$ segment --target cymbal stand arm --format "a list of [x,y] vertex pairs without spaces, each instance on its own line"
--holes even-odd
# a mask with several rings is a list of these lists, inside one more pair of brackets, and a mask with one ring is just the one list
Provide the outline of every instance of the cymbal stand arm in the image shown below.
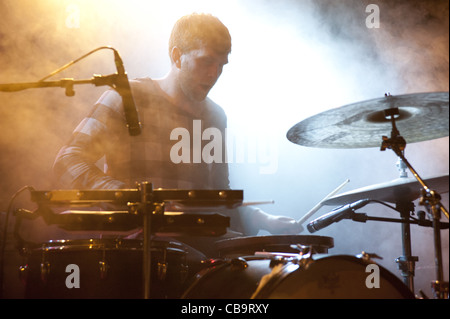
[[402,163],[409,169],[417,180],[421,185],[424,190],[424,195],[421,200],[421,205],[431,206],[431,210],[436,210],[436,207],[439,207],[439,209],[449,220],[449,214],[447,210],[440,202],[441,197],[437,192],[430,189],[412,166],[404,156],[404,150],[406,147],[406,142],[399,132],[396,126],[395,122],[395,118],[399,113],[398,108],[393,108],[385,110],[385,114],[386,118],[390,117],[392,125],[391,137],[389,138],[385,136],[382,137],[382,144],[380,150],[383,151],[387,148],[392,149],[399,158]]

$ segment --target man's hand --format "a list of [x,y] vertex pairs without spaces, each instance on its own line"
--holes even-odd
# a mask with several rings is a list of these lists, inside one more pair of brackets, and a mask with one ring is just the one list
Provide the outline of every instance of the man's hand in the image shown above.
[[284,216],[268,215],[267,220],[265,224],[263,229],[267,230],[272,234],[289,235],[293,235],[301,233],[303,229],[302,225],[297,223],[297,221],[292,218]]

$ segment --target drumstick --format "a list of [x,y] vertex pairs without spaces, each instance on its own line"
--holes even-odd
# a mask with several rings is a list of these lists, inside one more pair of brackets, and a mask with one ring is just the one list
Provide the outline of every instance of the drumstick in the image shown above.
[[271,201],[264,201],[244,202],[240,205],[242,206],[250,206],[259,205],[270,204],[274,204],[274,200],[269,200]]
[[325,201],[336,194],[338,192],[350,181],[348,178],[347,180],[330,193],[324,198],[306,214],[303,217],[296,222],[301,225],[304,222],[316,212],[323,206],[323,202]]

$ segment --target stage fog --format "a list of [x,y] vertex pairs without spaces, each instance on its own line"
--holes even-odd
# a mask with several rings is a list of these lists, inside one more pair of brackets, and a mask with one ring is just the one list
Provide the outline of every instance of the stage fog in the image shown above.
[[[231,187],[244,190],[245,201],[275,201],[260,207],[268,212],[300,219],[328,194],[346,180],[351,180],[340,192],[391,181],[399,177],[397,157],[391,150],[381,151],[379,147],[350,149],[328,149],[302,146],[290,142],[285,135],[292,126],[313,115],[348,104],[381,97],[386,93],[394,95],[449,90],[448,1],[358,1],[305,0],[257,1],[238,0],[216,1],[105,1],[8,0],[0,2],[0,83],[27,82],[37,81],[63,65],[98,47],[108,45],[114,47],[121,55],[129,78],[164,76],[169,67],[168,38],[173,24],[180,16],[193,12],[208,12],[217,16],[229,28],[232,38],[232,53],[221,77],[209,97],[223,107],[228,117],[229,141],[233,150],[229,159]],[[51,176],[51,168],[58,150],[67,140],[75,127],[106,88],[80,84],[74,88],[75,96],[67,97],[63,88],[33,89],[11,93],[0,92],[0,134],[1,211],[6,212],[10,199],[17,190],[26,185],[43,190],[57,187]],[[377,222],[358,223],[345,219],[315,233],[334,238],[334,246],[329,253],[357,255],[363,251],[376,254],[384,258],[376,261],[400,278],[400,273],[394,260],[402,255],[401,226],[395,223]],[[405,156],[423,178],[448,175],[449,144],[448,137],[406,145]],[[431,297],[430,281],[435,280],[433,234],[432,228],[412,225],[412,254],[419,257],[415,275],[416,293],[421,290]],[[63,78],[88,79],[95,75],[116,73],[112,52],[105,50],[92,55],[51,79],[55,80]],[[371,204],[360,210],[370,215],[398,218],[398,213],[378,204]],[[445,278],[448,282],[448,230],[442,230]],[[34,208],[26,194],[15,201],[15,207]],[[336,206],[324,206],[307,221],[333,210]],[[442,194],[443,203],[448,209],[448,183]],[[238,145],[244,145],[244,153],[237,154]],[[415,200],[416,210],[426,210]],[[8,244],[9,252],[13,251],[13,244]],[[45,224],[40,231],[46,235]],[[310,234],[305,228],[302,235]]]

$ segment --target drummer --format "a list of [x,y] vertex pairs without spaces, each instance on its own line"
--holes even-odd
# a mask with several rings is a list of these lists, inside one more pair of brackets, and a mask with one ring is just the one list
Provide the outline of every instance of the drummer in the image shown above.
[[[194,13],[181,18],[175,23],[169,41],[170,68],[165,77],[156,79],[142,78],[130,81],[132,93],[142,126],[142,133],[136,136],[130,136],[126,126],[121,96],[115,90],[108,90],[100,98],[89,113],[74,130],[71,138],[66,145],[61,148],[54,163],[54,173],[61,187],[80,189],[111,189],[134,188],[137,182],[149,181],[154,188],[187,189],[230,189],[228,166],[224,158],[207,163],[201,158],[195,158],[195,154],[199,154],[207,141],[201,141],[201,145],[191,142],[188,149],[173,148],[182,136],[174,133],[187,131],[193,136],[193,130],[200,127],[202,131],[208,128],[218,129],[224,138],[227,119],[223,109],[209,98],[208,94],[220,76],[231,51],[231,38],[228,30],[219,19],[209,14],[200,14]],[[239,207],[237,212],[230,211],[226,213],[231,217],[231,230],[238,235],[256,235],[259,230],[265,230],[273,234],[297,234],[302,229],[293,218],[269,214],[256,207]],[[100,170],[96,164],[103,157],[105,161],[104,169]],[[180,151],[186,152],[180,159]]]

